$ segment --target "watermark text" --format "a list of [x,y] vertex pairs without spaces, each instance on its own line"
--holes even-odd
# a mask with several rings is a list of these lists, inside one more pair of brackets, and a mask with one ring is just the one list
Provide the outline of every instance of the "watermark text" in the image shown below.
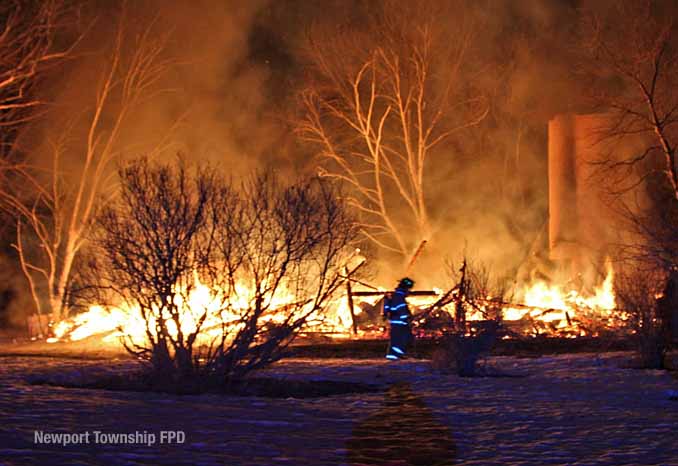
[[118,445],[123,444],[152,446],[156,444],[183,444],[186,439],[185,431],[172,430],[153,432],[144,431],[124,432],[107,432],[96,430],[80,432],[47,432],[40,430],[35,430],[33,440],[35,444],[56,445],[65,446],[94,444],[101,445]]

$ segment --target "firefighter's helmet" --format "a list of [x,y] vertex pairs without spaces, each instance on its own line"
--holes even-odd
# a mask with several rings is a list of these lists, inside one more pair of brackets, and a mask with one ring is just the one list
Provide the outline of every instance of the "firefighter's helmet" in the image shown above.
[[406,277],[402,279],[401,279],[398,285],[398,288],[403,289],[408,289],[408,290],[412,288],[415,282],[411,279]]

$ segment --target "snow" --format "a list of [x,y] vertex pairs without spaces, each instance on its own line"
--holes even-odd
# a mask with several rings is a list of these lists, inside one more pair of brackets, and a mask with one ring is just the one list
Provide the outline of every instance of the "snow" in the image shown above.
[[[305,465],[392,464],[533,465],[544,464],[595,465],[678,465],[678,402],[669,398],[678,388],[678,381],[665,372],[628,369],[629,354],[613,353],[604,355],[584,354],[522,359],[511,357],[489,358],[488,372],[513,376],[466,379],[433,371],[428,361],[411,360],[392,363],[384,360],[298,359],[283,361],[266,371],[268,375],[297,380],[337,380],[383,384],[384,392],[301,399],[277,399],[207,395],[177,396],[163,394],[74,389],[28,384],[27,379],[46,375],[64,380],[95,374],[132,370],[133,360],[81,360],[27,357],[0,357],[0,465],[49,464],[148,464]],[[177,430],[186,432],[185,444],[123,445],[34,445],[34,431],[78,433],[97,430],[108,433],[146,431],[159,435],[160,431]]]

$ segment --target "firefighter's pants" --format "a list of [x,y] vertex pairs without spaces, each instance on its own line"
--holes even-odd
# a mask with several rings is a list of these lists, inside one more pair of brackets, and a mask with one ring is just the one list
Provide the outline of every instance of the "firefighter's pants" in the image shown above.
[[390,340],[387,355],[386,357],[390,359],[398,359],[406,356],[408,348],[412,339],[412,335],[410,325],[392,324],[390,326]]

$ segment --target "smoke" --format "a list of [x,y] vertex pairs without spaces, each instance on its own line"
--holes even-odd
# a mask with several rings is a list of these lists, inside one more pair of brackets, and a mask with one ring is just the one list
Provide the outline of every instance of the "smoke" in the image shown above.
[[[286,133],[270,106],[268,81],[273,73],[264,61],[251,59],[252,32],[258,13],[267,7],[267,0],[245,2],[233,1],[220,2],[204,0],[188,2],[167,2],[159,0],[148,0],[140,2],[115,2],[84,5],[77,20],[73,22],[70,41],[81,35],[73,56],[46,81],[42,90],[45,100],[50,102],[48,114],[26,129],[20,141],[21,148],[36,164],[50,166],[54,141],[66,142],[62,163],[65,176],[77,179],[83,161],[84,145],[98,91],[109,67],[119,25],[122,17],[124,43],[120,71],[125,70],[137,44],[136,39],[148,31],[150,40],[162,41],[165,47],[157,59],[168,65],[155,85],[125,119],[121,133],[114,144],[123,157],[135,157],[159,150],[160,157],[174,157],[178,153],[189,159],[207,161],[230,173],[243,174],[262,165],[281,163],[274,149]],[[102,134],[110,130],[120,108],[120,92],[114,92],[110,97],[101,119]]]
[[[536,271],[548,275],[550,266],[547,248],[548,233],[547,124],[550,118],[561,112],[582,111],[582,84],[577,73],[581,58],[578,54],[579,14],[575,2],[535,0],[522,2],[479,2],[469,9],[475,29],[473,55],[477,65],[467,76],[491,101],[490,113],[484,121],[445,149],[429,172],[433,186],[432,203],[436,216],[440,221],[434,243],[439,244],[420,265],[420,273],[434,280],[435,263],[443,253],[460,263],[463,255],[488,266],[495,276],[523,282],[530,280]],[[454,31],[454,18],[449,28]]]
[[[424,252],[410,271],[422,286],[440,285],[446,257],[460,264],[464,254],[488,266],[498,275],[520,276],[525,264],[532,261],[533,252],[545,246],[543,231],[547,218],[547,122],[554,114],[574,109],[578,87],[573,67],[577,60],[572,51],[576,42],[577,18],[575,4],[547,0],[519,2],[504,1],[470,2],[418,2],[414,12],[397,2],[382,1],[378,3],[407,19],[416,29],[418,14],[428,9],[440,12],[436,17],[445,40],[454,43],[465,30],[471,30],[473,36],[464,64],[459,87],[468,92],[479,92],[489,100],[489,114],[482,123],[459,134],[431,155],[426,173],[426,193],[434,230]],[[376,4],[356,2],[353,16],[344,19],[340,32],[368,37],[370,28],[382,28],[381,23],[366,21],[364,16],[355,17],[355,11],[366,12]],[[380,259],[380,277],[383,282],[393,281],[406,270],[401,259],[383,253]],[[410,239],[417,233],[408,230],[406,221],[401,220],[404,234]],[[331,16],[316,20],[324,25],[337,23]],[[438,74],[446,74],[445,62],[436,62]],[[365,52],[369,51],[369,43],[365,43]]]
[[[412,273],[423,278],[419,282],[433,285],[441,273],[443,256],[458,260],[464,252],[489,265],[500,274],[514,274],[529,253],[547,219],[546,123],[553,114],[570,109],[577,86],[572,80],[572,47],[576,18],[575,4],[555,0],[450,2],[440,20],[453,42],[461,20],[473,22],[472,64],[465,79],[488,96],[491,106],[487,119],[438,151],[427,172],[431,216],[434,220],[434,234]],[[178,151],[192,159],[209,161],[229,173],[244,174],[257,167],[272,166],[284,171],[313,170],[313,149],[296,141],[284,116],[295,113],[295,94],[305,86],[310,73],[301,49],[311,24],[329,24],[340,18],[357,29],[380,26],[368,23],[361,13],[382,3],[356,1],[309,2],[300,0],[212,1],[173,2],[150,0],[127,3],[127,39],[132,39],[154,21],[152,34],[169,38],[163,56],[174,64],[160,82],[164,91],[137,108],[126,123],[118,146],[129,158],[147,153],[164,140],[163,157],[173,157]],[[87,28],[76,56],[45,85],[45,95],[54,103],[47,117],[27,130],[21,143],[34,160],[50,163],[48,142],[72,124],[72,150],[66,152],[67,171],[77,173],[82,160],[83,119],[92,106],[102,69],[108,64],[105,52],[114,39],[121,2],[87,6],[79,24]],[[394,280],[404,268],[392,265],[391,257],[384,257],[383,276]],[[104,121],[117,110],[112,104]]]
[[256,167],[263,163],[275,162],[272,148],[281,135],[282,130],[269,110],[267,81],[271,73],[265,62],[252,59],[250,45],[251,35],[257,13],[267,6],[267,1],[237,2],[217,2],[204,0],[197,2],[176,2],[172,8],[161,7],[162,20],[171,30],[170,56],[178,62],[176,74],[169,79],[168,87],[173,89],[164,99],[164,113],[169,117],[162,123],[166,127],[186,112],[184,123],[174,136],[188,154],[223,165],[229,171],[240,173]]

